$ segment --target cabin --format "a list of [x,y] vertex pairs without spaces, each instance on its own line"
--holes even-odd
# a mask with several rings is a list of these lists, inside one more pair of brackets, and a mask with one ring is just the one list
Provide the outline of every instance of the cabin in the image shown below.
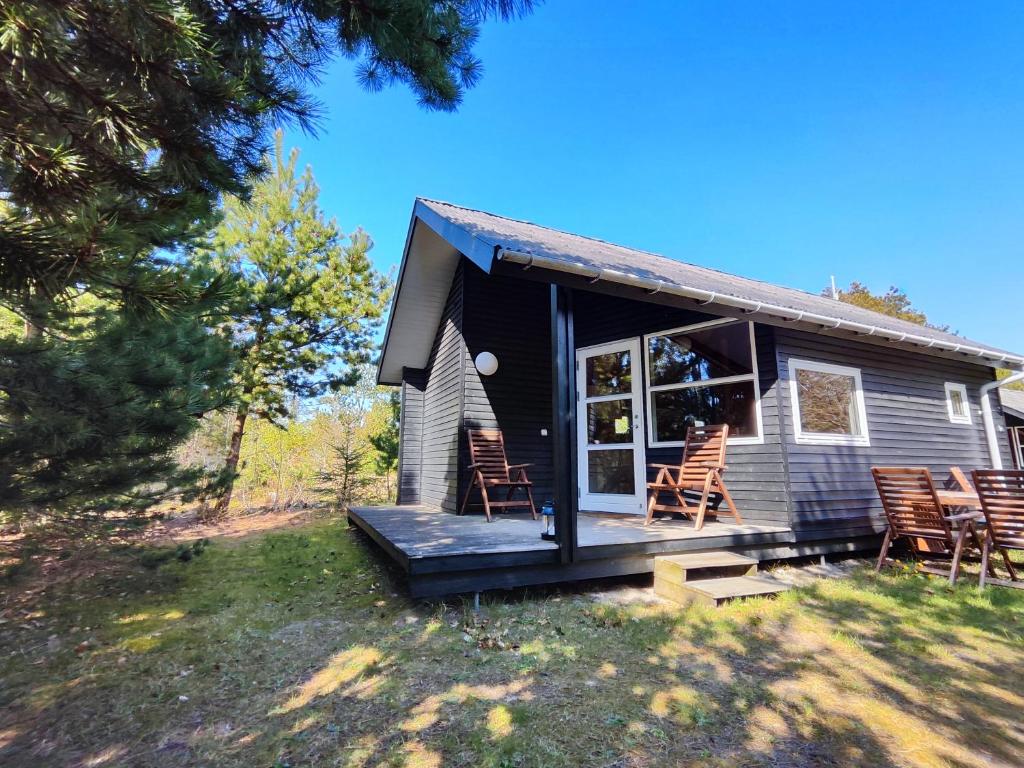
[[[982,408],[982,388],[994,382],[996,368],[1024,368],[1024,356],[831,299],[452,204],[418,198],[414,207],[378,369],[378,383],[401,388],[399,488],[396,506],[351,508],[348,517],[406,571],[414,597],[651,572],[659,555],[726,551],[771,560],[877,548],[885,520],[869,470],[874,465],[925,465],[944,478],[952,465],[970,469],[1013,462],[1000,398]],[[679,465],[689,427],[728,424],[724,479],[742,519],[730,517],[716,498],[703,527],[685,515],[660,515],[646,526],[647,488],[659,464]],[[528,510],[496,510],[488,523],[476,492],[461,515],[460,505],[474,477],[467,433],[473,429],[500,429],[509,464],[526,464],[534,500],[554,514],[535,521]],[[552,521],[555,534],[541,537]]]

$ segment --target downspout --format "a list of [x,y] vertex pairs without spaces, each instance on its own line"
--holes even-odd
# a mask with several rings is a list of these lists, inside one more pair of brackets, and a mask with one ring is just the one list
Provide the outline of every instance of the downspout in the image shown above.
[[984,429],[993,469],[1002,469],[1002,460],[989,393],[993,390],[1013,382],[1024,380],[1024,370],[1015,373],[1004,379],[993,381],[983,385],[980,389],[981,405]]

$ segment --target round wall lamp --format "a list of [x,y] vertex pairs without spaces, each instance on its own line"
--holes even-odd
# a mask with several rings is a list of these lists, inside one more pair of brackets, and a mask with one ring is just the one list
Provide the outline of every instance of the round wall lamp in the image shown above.
[[490,352],[484,351],[476,356],[474,363],[477,370],[482,376],[489,376],[494,374],[498,368],[498,361],[495,355]]

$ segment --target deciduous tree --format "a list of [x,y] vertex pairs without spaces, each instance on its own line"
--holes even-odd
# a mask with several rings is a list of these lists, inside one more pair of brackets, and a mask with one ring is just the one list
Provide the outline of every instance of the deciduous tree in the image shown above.
[[[948,330],[948,326],[938,326],[930,324],[925,313],[915,308],[907,295],[895,286],[891,286],[885,293],[877,294],[873,293],[863,284],[857,281],[852,281],[847,289],[838,289],[838,299],[842,301],[920,325],[924,325],[941,330]],[[831,296],[831,288],[823,290],[822,295]]]

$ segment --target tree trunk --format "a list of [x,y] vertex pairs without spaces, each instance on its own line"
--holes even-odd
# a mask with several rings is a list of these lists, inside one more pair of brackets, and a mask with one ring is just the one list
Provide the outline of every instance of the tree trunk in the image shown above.
[[226,514],[231,500],[236,473],[240,455],[240,450],[248,414],[248,406],[244,405],[237,410],[231,435],[228,453],[225,462],[225,486],[212,511],[212,517],[222,517]]
[[26,319],[24,322],[24,330],[23,339],[32,339],[39,338],[42,333],[42,327],[34,321]]

